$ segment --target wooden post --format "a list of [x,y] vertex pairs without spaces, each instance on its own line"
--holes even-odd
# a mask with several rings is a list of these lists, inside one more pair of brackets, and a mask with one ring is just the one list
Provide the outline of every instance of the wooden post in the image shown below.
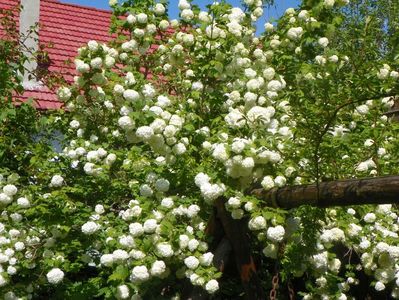
[[245,292],[245,299],[252,300],[262,300],[266,299],[261,283],[256,271],[256,267],[253,259],[249,241],[248,226],[246,220],[236,220],[232,219],[231,214],[225,209],[225,199],[220,198],[215,201],[215,205],[217,210],[217,216],[220,220],[227,238],[231,245],[234,255],[235,260]]
[[281,188],[275,188],[269,191],[261,189],[256,189],[251,192],[259,199],[263,200],[266,206],[276,207],[288,209],[306,205],[321,207],[344,206],[353,205],[376,204],[392,204],[399,203],[399,176],[387,176],[383,177],[356,179],[342,180],[319,183],[319,190],[316,184],[293,186],[289,186]]

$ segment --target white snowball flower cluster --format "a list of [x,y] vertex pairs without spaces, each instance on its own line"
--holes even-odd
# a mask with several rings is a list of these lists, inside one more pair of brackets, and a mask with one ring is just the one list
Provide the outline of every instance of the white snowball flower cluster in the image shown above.
[[270,241],[275,243],[282,242],[284,238],[285,232],[285,230],[283,226],[279,225],[275,227],[269,227],[267,230],[267,237]]
[[200,173],[196,175],[195,180],[196,185],[200,188],[202,196],[204,197],[205,201],[210,202],[211,202],[221,196],[225,192],[225,188],[224,184],[212,184],[210,183],[210,179],[207,175],[203,173]]
[[142,282],[148,280],[150,277],[150,275],[146,266],[137,266],[133,268],[130,278],[132,282]]
[[65,87],[61,87],[63,88],[58,89],[57,93],[58,97],[61,101],[67,101],[71,98],[72,94],[69,88]]
[[61,269],[57,268],[54,268],[48,272],[46,276],[49,283],[54,285],[58,284],[62,281],[64,277],[64,273]]
[[[18,190],[16,186],[12,184],[8,184],[4,186],[3,185],[2,191],[0,194],[0,203],[4,205],[9,204],[13,201],[13,197],[17,194]],[[19,201],[21,202],[25,202],[27,201],[21,200]],[[20,199],[22,199],[21,197]]]
[[82,225],[81,229],[84,234],[90,235],[96,232],[100,229],[100,225],[95,222],[91,221],[89,221]]
[[54,175],[51,180],[50,185],[52,187],[58,187],[62,186],[64,182],[64,178],[62,176],[58,175]]

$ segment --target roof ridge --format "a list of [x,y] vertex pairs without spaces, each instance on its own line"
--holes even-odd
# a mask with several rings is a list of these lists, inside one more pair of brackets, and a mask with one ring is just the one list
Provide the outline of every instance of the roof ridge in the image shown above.
[[86,9],[91,10],[93,10],[105,13],[110,13],[113,11],[105,9],[101,9],[85,5],[76,4],[72,3],[66,3],[62,2],[59,0],[42,0],[42,1],[46,2],[51,2],[63,5],[69,6]]

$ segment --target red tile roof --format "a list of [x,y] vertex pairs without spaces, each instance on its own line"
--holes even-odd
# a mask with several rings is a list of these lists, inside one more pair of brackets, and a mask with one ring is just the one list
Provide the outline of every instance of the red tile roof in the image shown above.
[[[39,43],[45,45],[52,43],[53,47],[49,47],[45,49],[48,52],[51,63],[49,69],[51,71],[57,71],[61,73],[67,81],[72,82],[73,78],[76,74],[73,62],[77,53],[77,49],[85,44],[90,40],[95,40],[99,42],[105,42],[111,39],[109,31],[111,12],[94,8],[62,3],[56,0],[40,0],[40,16]],[[40,88],[27,88],[24,94],[20,97],[23,101],[31,97],[34,98],[36,106],[41,109],[56,109],[61,107],[62,103],[58,101],[55,93],[44,86]],[[14,7],[19,4],[20,0],[0,0],[0,8],[7,9]],[[65,64],[66,60],[71,60],[71,64]]]

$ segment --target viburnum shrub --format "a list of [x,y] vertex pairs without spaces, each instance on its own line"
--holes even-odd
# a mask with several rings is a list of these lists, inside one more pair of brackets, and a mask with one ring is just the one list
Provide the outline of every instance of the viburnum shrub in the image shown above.
[[244,0],[245,11],[222,1],[209,5],[207,13],[186,0],[179,0],[180,20],[168,20],[166,1],[109,1],[114,11],[113,28],[118,37],[107,45],[92,41],[77,51],[75,84],[60,87],[57,94],[67,107],[50,125],[63,131],[66,145],[61,154],[43,155],[39,169],[33,170],[27,184],[19,184],[17,175],[5,171],[1,181],[0,291],[8,299],[26,298],[43,299],[179,299],[186,283],[203,288],[212,297],[234,298],[241,292],[213,264],[212,237],[204,233],[217,201],[222,199],[233,220],[242,220],[252,236],[251,244],[258,257],[259,274],[264,290],[270,290],[271,277],[277,269],[282,282],[301,282],[295,287],[304,299],[350,299],[362,279],[378,292],[391,294],[393,298],[399,298],[399,230],[397,208],[391,205],[348,207],[322,209],[309,207],[287,210],[268,208],[250,193],[254,187],[272,188],[346,178],[395,174],[399,171],[398,126],[384,114],[394,103],[394,98],[399,92],[399,54],[388,58],[377,53],[372,59],[359,63],[350,47],[339,39],[348,0],[306,1],[299,10],[289,8],[276,24],[266,23],[264,33],[256,35],[255,22],[264,14],[261,0]]

